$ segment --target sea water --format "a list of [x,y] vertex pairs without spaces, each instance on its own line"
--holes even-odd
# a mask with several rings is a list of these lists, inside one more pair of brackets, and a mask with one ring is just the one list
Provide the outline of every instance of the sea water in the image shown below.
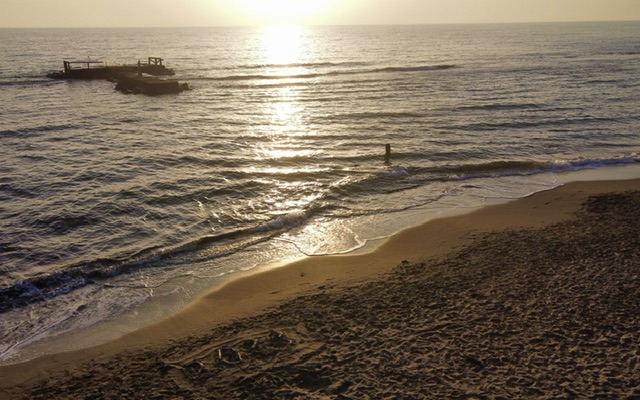
[[[620,23],[522,24],[486,25],[185,28],[0,30],[0,363],[24,359],[31,345],[127,316],[142,325],[179,309],[196,295],[237,273],[306,256],[349,252],[445,212],[523,196],[560,185],[566,172],[636,164],[640,159],[640,22]],[[63,60],[101,59],[110,64],[144,62],[148,56],[161,57],[193,91],[154,97],[116,93],[113,82],[52,80],[45,75],[61,68]],[[385,163],[385,144],[392,147],[390,163]]]

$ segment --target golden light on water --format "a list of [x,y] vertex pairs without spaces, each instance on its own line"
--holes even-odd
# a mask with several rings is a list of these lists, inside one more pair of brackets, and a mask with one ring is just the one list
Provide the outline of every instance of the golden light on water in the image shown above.
[[288,88],[280,88],[275,89],[278,96],[278,100],[270,104],[271,124],[273,130],[278,133],[287,133],[293,131],[305,128],[301,120],[301,119],[304,108],[302,104],[298,102],[292,89]]
[[274,93],[277,100],[264,104],[264,112],[268,118],[267,130],[263,133],[270,139],[265,148],[260,149],[260,156],[269,159],[291,159],[297,157],[308,157],[313,155],[315,151],[304,148],[299,138],[308,134],[308,128],[305,123],[303,117],[305,110],[304,105],[297,100],[297,92],[290,88],[276,88]]
[[262,34],[259,41],[262,55],[262,63],[266,66],[264,72],[265,80],[260,82],[268,93],[269,100],[261,104],[261,111],[265,122],[261,134],[270,139],[257,152],[259,157],[265,159],[289,159],[312,156],[315,152],[303,146],[300,137],[311,134],[304,118],[306,110],[305,103],[300,101],[302,94],[299,88],[295,83],[311,72],[304,64],[304,58],[310,44],[305,43],[305,28],[297,25],[273,25],[262,28]]
[[[314,72],[304,64],[306,53],[314,45],[307,40],[305,27],[294,25],[274,25],[263,27],[259,41],[261,57],[260,61],[265,67],[261,73],[266,78],[256,83],[264,92],[265,100],[259,104],[262,121],[258,134],[261,140],[255,150],[257,158],[262,163],[257,172],[271,176],[272,191],[264,196],[270,202],[274,215],[303,212],[322,195],[318,182],[303,182],[295,178],[296,174],[317,173],[321,168],[307,162],[319,153],[317,149],[309,147],[309,141],[303,139],[314,134],[307,123],[307,102],[301,101],[305,95],[301,88],[306,87],[296,84],[301,80],[308,82],[309,78],[304,76]],[[282,193],[295,193],[298,195],[286,197]]]
[[[271,25],[263,28],[261,39],[261,45],[265,60],[265,64],[276,65],[295,64],[300,62],[302,51],[304,28],[297,25]],[[291,69],[284,70],[289,76],[293,75]]]

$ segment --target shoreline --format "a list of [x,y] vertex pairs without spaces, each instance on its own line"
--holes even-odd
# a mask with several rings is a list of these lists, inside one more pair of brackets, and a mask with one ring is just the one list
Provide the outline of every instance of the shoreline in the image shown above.
[[[436,263],[473,245],[484,235],[512,230],[520,231],[545,228],[571,219],[590,195],[605,193],[620,193],[630,190],[640,190],[640,180],[573,182],[552,190],[536,193],[528,197],[502,204],[486,206],[466,214],[432,220],[418,227],[405,230],[387,240],[373,251],[366,254],[310,257],[275,269],[255,272],[232,280],[192,302],[186,309],[162,321],[124,336],[112,342],[95,347],[61,354],[48,355],[22,364],[0,366],[0,391],[17,398],[29,392],[34,384],[46,379],[52,382],[62,381],[65,374],[79,374],[85,361],[94,364],[113,359],[119,355],[149,349],[162,355],[169,347],[244,320],[258,320],[275,308],[297,301],[308,296],[338,296],[345,293],[345,288],[358,288],[369,283],[387,280],[399,264],[401,268],[426,263]],[[295,335],[302,335],[291,331],[288,340],[296,341]]]

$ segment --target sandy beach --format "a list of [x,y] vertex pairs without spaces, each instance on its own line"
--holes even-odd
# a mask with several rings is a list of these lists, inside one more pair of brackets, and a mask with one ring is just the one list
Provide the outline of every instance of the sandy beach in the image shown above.
[[143,399],[517,399],[534,398],[563,399],[640,399],[640,227],[640,180],[578,182],[505,204],[488,206],[468,214],[435,220],[398,234],[369,254],[310,258],[279,268],[240,278],[204,295],[177,315],[105,345],[0,368],[0,399],[37,399]]

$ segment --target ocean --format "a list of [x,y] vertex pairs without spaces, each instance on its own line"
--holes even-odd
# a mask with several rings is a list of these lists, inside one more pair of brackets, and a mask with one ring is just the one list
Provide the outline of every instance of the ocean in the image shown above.
[[[640,162],[640,22],[467,25],[96,29],[0,29],[0,300],[0,363],[11,363],[33,356],[55,338],[121,320],[122,333],[180,309],[197,295],[236,274],[308,256],[362,251],[399,231],[439,215],[524,196],[561,185],[565,173],[615,167],[623,169]],[[116,93],[113,82],[53,80],[46,73],[61,69],[63,60],[101,59],[111,64],[144,62],[149,56],[158,57],[193,89],[176,95],[150,96]],[[385,163],[385,145],[391,144],[391,159]]]

